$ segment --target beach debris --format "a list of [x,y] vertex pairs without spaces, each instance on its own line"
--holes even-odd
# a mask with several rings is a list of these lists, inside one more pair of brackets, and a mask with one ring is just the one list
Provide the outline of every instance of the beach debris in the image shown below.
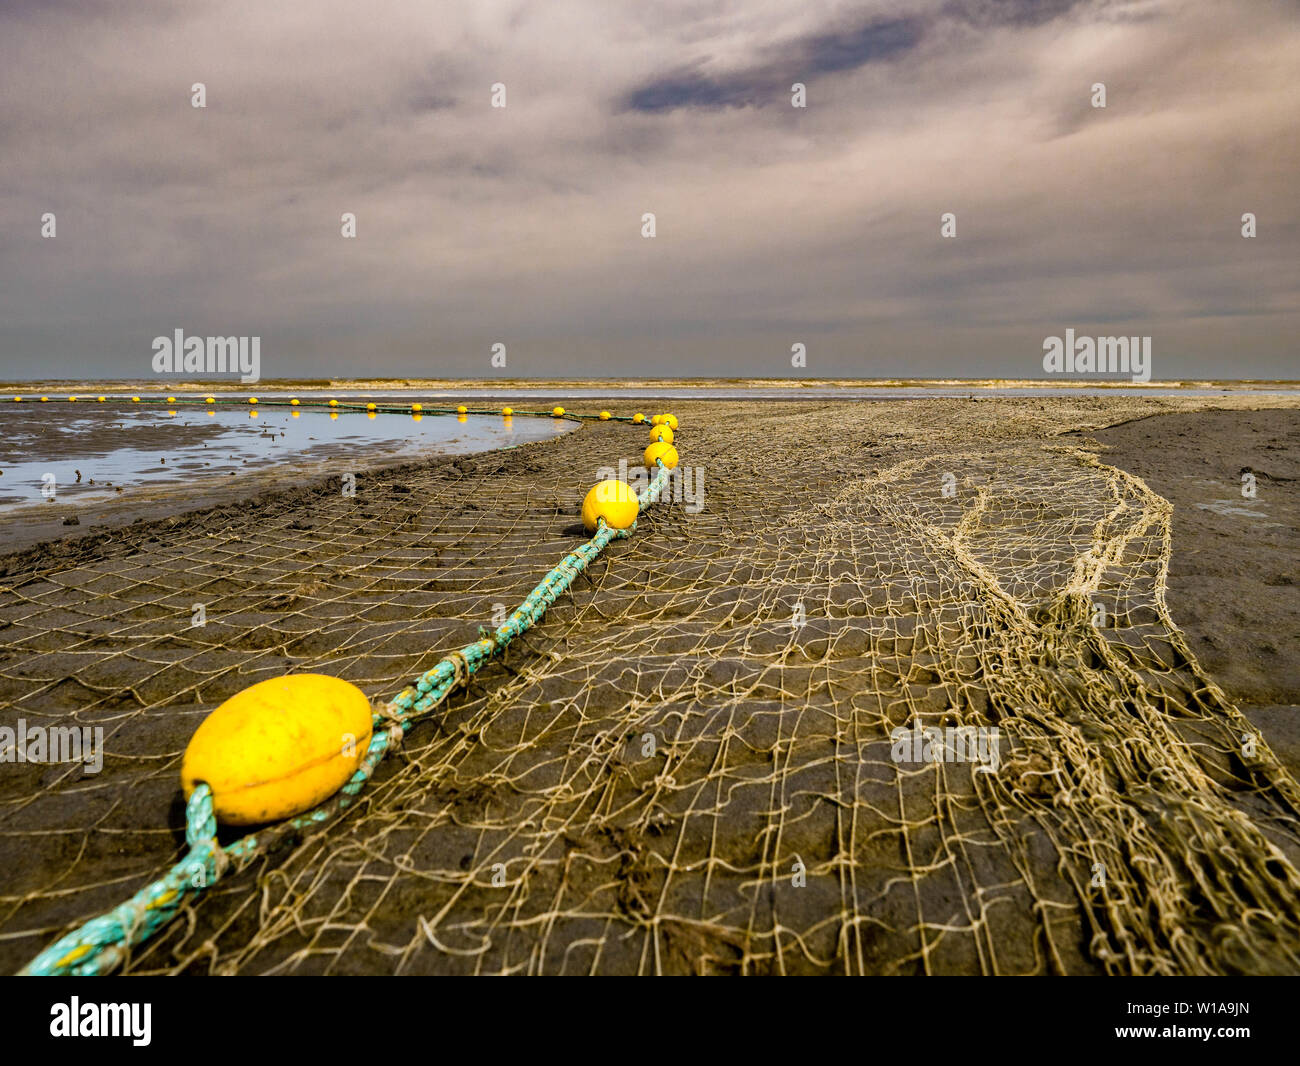
[[62,524],[66,526],[79,525],[80,523],[79,518],[74,514],[63,519]]

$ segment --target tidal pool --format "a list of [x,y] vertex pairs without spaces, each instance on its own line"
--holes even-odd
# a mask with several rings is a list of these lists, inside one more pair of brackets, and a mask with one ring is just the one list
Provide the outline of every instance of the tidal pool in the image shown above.
[[573,422],[538,417],[474,415],[404,414],[233,406],[200,407],[124,404],[120,400],[107,403],[33,402],[0,406],[0,510],[56,498],[63,501],[110,497],[134,487],[180,482],[199,484],[281,464],[334,458],[357,461],[396,460],[428,455],[473,453],[550,438],[576,428]]

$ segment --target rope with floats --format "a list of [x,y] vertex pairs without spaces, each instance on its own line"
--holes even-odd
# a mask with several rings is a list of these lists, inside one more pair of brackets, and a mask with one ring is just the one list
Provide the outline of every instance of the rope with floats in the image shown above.
[[[481,406],[431,404],[417,401],[407,404],[337,400],[303,400],[293,397],[283,399],[251,396],[244,399],[221,395],[189,395],[177,397],[102,395],[87,398],[71,394],[62,398],[66,402],[88,401],[100,403],[119,402],[176,408],[188,406],[239,406],[255,410],[260,407],[325,408],[333,412],[364,412],[368,414],[396,414],[419,415],[427,414],[484,415],[547,417],[577,421],[614,421],[640,424],[647,421],[644,415],[616,415],[605,409],[595,414],[569,412],[561,406],[553,407],[550,411],[521,409],[505,406],[498,409]],[[31,398],[20,395],[4,398],[14,402],[57,402],[60,398],[47,395]]]
[[[179,914],[184,906],[233,869],[237,871],[284,836],[319,826],[346,810],[365,787],[382,761],[401,745],[408,731],[437,708],[482,667],[543,618],[546,612],[612,541],[631,537],[640,511],[658,501],[679,459],[670,437],[677,418],[657,415],[653,420],[650,445],[645,452],[646,465],[657,471],[644,489],[635,493],[624,481],[601,481],[588,492],[582,507],[584,524],[593,535],[553,567],[498,628],[459,650],[451,652],[386,703],[372,708],[370,739],[359,765],[329,798],[262,831],[250,833],[223,847],[217,839],[218,799],[209,783],[197,782],[186,805],[186,855],[157,880],[152,882],[119,906],[88,921],[49,946],[20,972],[28,976],[99,976],[124,966],[133,948],[147,940]],[[223,708],[259,686],[254,686],[226,702]]]

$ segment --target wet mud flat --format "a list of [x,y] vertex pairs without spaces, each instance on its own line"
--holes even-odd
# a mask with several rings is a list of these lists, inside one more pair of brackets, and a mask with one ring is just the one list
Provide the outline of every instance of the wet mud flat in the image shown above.
[[[682,462],[704,468],[702,510],[667,503],[644,514],[635,537],[615,544],[534,631],[411,735],[347,816],[233,872],[130,961],[135,973],[705,972],[814,973],[1289,972],[1284,913],[1296,862],[1294,759],[1282,724],[1298,645],[1284,635],[1295,528],[1279,490],[1296,460],[1295,409],[1204,411],[1199,401],[1081,399],[770,404],[678,403]],[[556,441],[364,472],[350,500],[329,477],[178,515],[167,500],[135,526],[35,546],[0,559],[0,721],[102,727],[104,768],[5,763],[0,779],[0,968],[13,972],[70,923],[111,908],[176,859],[183,842],[179,755],[203,715],[246,685],[293,669],[344,676],[379,698],[475,637],[582,539],[577,506],[602,467],[637,461],[645,431],[595,423]],[[917,721],[1001,727],[1007,744],[994,774],[957,762],[899,764],[890,736]],[[1217,546],[1243,517],[1198,505],[1230,497],[1236,464],[1255,467],[1273,539],[1248,547],[1259,585],[1238,582]],[[1228,832],[1243,861],[1232,894],[1279,912],[1278,925],[1222,937],[1223,897],[1197,897],[1198,874],[1215,869],[1214,832]],[[1239,713],[1205,695],[1210,680],[1259,727],[1271,757],[1248,767],[1232,760]],[[1169,601],[1174,634],[1156,604],[1164,499],[1173,501]],[[1117,624],[1097,633],[1076,618],[1083,594],[1106,601]],[[1100,530],[1115,552],[1093,583],[1076,580]],[[1205,487],[1180,489],[1189,443],[1203,440]],[[1187,900],[1172,899],[1146,871],[1164,862]],[[1109,869],[1112,898],[1088,888],[1099,855]],[[1219,645],[1242,659],[1205,666]],[[206,604],[207,625],[191,626],[193,603]]]

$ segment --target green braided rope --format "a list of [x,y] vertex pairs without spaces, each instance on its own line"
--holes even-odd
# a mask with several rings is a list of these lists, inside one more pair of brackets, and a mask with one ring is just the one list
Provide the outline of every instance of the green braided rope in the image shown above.
[[[188,853],[160,879],[144,887],[128,901],[74,930],[40,953],[20,974],[28,976],[96,976],[111,972],[125,962],[131,948],[147,940],[205,888],[218,880],[232,861],[241,866],[275,839],[292,832],[320,825],[347,807],[365,786],[384,757],[396,748],[409,730],[490,659],[543,618],[546,611],[612,540],[629,537],[636,530],[636,522],[627,530],[613,529],[601,519],[595,536],[562,559],[525,598],[518,608],[489,636],[448,655],[403,690],[374,715],[370,745],[357,770],[339,792],[319,806],[259,834],[248,834],[222,849],[216,838],[217,828],[211,793],[206,783],[196,786],[185,809]],[[638,497],[640,509],[656,502],[669,479],[669,471],[659,459],[655,476]]]

